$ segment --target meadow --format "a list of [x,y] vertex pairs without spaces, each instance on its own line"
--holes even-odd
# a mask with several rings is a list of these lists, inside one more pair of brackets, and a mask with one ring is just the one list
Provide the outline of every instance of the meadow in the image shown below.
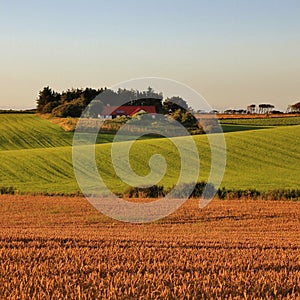
[[[0,115],[0,136],[1,146],[0,165],[0,186],[13,187],[22,193],[48,193],[75,194],[80,191],[74,176],[72,161],[72,133],[63,131],[60,127],[33,115]],[[300,173],[298,166],[300,155],[300,126],[278,126],[270,128],[233,132],[228,132],[224,134],[227,146],[227,161],[225,175],[221,185],[229,189],[245,189],[254,188],[264,191],[281,188],[298,188]],[[178,178],[180,167],[179,155],[171,141],[166,139],[137,140],[132,147],[132,167],[140,174],[145,174],[149,171],[148,162],[150,156],[158,151],[166,158],[168,165],[167,174],[160,183],[167,187],[173,186]],[[112,136],[104,135],[96,147],[97,159],[99,169],[108,186],[116,192],[123,192],[129,187],[116,177],[110,158]],[[199,150],[200,155],[201,173],[198,180],[206,180],[210,169],[210,150],[206,134],[193,137]],[[183,146],[186,142],[187,136],[176,138]],[[190,164],[192,169],[195,162],[191,160]],[[123,147],[121,142],[115,147]]]
[[162,220],[149,224],[128,224],[115,221],[100,214],[83,198],[14,196],[1,195],[0,200],[0,294],[2,299],[252,299],[296,299],[300,297],[300,262],[299,258],[300,244],[299,232],[300,224],[300,202],[216,200],[200,211],[197,200],[188,200],[179,210]]

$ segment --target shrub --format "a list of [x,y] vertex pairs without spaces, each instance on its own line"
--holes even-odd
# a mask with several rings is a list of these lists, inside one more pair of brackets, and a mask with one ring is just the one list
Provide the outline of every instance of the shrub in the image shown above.
[[[213,184],[204,182],[200,182],[196,183],[186,183],[179,186],[174,191],[174,185],[171,189],[166,189],[162,186],[155,185],[150,187],[143,188],[137,187],[132,187],[127,190],[124,194],[125,197],[132,198],[154,198],[163,197],[172,191],[172,196],[176,198],[199,198],[201,197],[207,199],[211,198],[215,195],[216,191]],[[194,186],[193,190],[190,189]]]
[[140,187],[132,187],[127,190],[124,194],[125,197],[134,198],[155,198],[164,197],[165,195],[165,191],[163,186],[153,185],[154,186],[144,188]]
[[[190,183],[186,183],[179,186],[174,190],[175,185],[172,188],[166,189],[162,186],[154,186],[146,188],[138,188],[134,187],[127,190],[127,191],[124,195],[130,198],[156,198],[164,196],[172,191],[172,196],[175,198],[200,198],[209,199],[215,196],[219,199],[223,200],[242,199],[250,199],[257,200],[255,199],[274,200],[295,200],[300,199],[300,189],[280,189],[263,192],[259,191],[255,189],[227,189],[224,187],[216,190],[213,184],[204,182]],[[192,189],[193,185],[195,187]]]
[[[208,199],[213,197],[216,193],[216,192],[215,188],[213,184],[204,182],[202,181],[203,182],[193,183],[186,183],[179,186],[176,190],[177,191],[173,191],[173,196],[177,198],[201,198]],[[191,191],[191,186],[194,186],[193,190]]]
[[6,194],[14,195],[16,193],[16,189],[13,187],[0,187],[0,193],[1,195]]
[[80,100],[79,99],[72,101],[73,102],[63,104],[57,107],[52,110],[52,115],[56,117],[66,118],[67,117],[80,117],[84,109]]

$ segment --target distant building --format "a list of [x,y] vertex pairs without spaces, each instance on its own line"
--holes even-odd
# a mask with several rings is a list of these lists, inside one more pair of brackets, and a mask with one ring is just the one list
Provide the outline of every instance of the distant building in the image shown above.
[[137,113],[141,113],[156,114],[156,110],[155,106],[105,106],[101,115],[99,116],[103,119],[112,119],[117,118],[122,116],[131,117]]

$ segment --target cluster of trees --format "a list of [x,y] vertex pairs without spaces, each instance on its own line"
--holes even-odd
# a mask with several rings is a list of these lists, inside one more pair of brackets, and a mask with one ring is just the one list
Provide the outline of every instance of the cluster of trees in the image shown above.
[[[257,106],[254,104],[252,104],[247,107],[247,113],[257,113],[261,114],[278,113],[283,113],[281,112],[273,109],[275,108],[274,105],[270,104],[260,104]],[[289,105],[286,112],[289,113],[300,113],[300,102],[297,102],[297,103]]]
[[126,105],[141,106],[151,105],[156,107],[156,112],[163,114],[172,114],[176,112],[176,117],[178,120],[191,118],[188,114],[188,105],[186,101],[180,97],[173,97],[163,100],[163,94],[155,92],[150,86],[146,91],[119,89],[115,91],[106,88],[96,89],[89,88],[83,89],[70,89],[61,93],[54,91],[48,86],[43,88],[39,93],[37,101],[37,112],[43,114],[51,114],[57,117],[80,117],[85,108],[94,100],[92,104],[89,108],[88,114],[92,117],[96,117],[102,110],[105,105],[116,106],[124,105],[124,101],[126,101]]
[[[233,109],[228,109],[224,111],[224,113],[233,114],[270,114],[270,113],[274,114],[279,113],[283,113],[282,111],[274,110],[275,106],[271,104],[267,104],[263,103],[262,104],[256,105],[257,104],[252,104],[247,106],[247,109],[241,109],[237,110]],[[289,105],[287,109],[286,113],[300,113],[300,102],[297,102],[297,103]]]
[[275,106],[271,104],[267,104],[263,103],[258,105],[252,104],[247,107],[247,113],[251,113],[266,114],[271,113],[275,107]]
[[278,113],[282,113],[279,111],[274,110],[275,106],[271,104],[267,104],[263,103],[258,105],[254,104],[248,105],[246,109],[238,109],[240,110],[231,109],[225,110],[224,113],[233,114],[263,114]]
[[48,86],[43,88],[39,93],[37,101],[37,112],[43,114],[51,114],[58,117],[80,117],[85,108],[96,98],[96,99],[89,108],[89,113],[91,117],[96,117],[105,105],[118,106],[124,104],[124,100],[127,101],[126,105],[133,105],[137,106],[144,105],[152,105],[156,107],[156,111],[160,113],[164,112],[162,101],[164,96],[160,93],[156,93],[150,86],[147,91],[143,91],[120,89],[116,92],[107,88],[95,89],[90,88],[80,89],[70,89],[61,93],[54,91]]
[[287,112],[295,113],[299,113],[300,111],[300,102],[297,102],[297,103],[289,105],[287,109]]
[[48,86],[39,92],[39,95],[37,101],[37,112],[43,114],[52,114],[53,116],[64,117],[79,117],[83,111],[94,98],[98,95],[103,92],[103,89],[94,89],[90,88],[82,89],[73,89],[69,90],[59,93],[53,90]]

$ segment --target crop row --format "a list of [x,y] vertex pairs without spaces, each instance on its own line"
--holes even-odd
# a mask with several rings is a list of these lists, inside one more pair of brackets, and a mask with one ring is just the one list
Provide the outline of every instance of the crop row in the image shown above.
[[68,240],[63,243],[59,240],[46,241],[40,240],[20,240],[10,248],[10,241],[2,240],[0,254],[0,293],[4,299],[39,299],[46,298],[51,299],[155,299],[233,299],[244,298],[253,299],[253,297],[269,299],[295,298],[300,295],[300,278],[299,249],[282,249],[274,248],[262,249],[250,247],[229,248],[218,244],[214,247],[184,246],[180,244],[171,245],[162,241],[159,245],[149,243],[145,244],[141,241],[80,241]]

